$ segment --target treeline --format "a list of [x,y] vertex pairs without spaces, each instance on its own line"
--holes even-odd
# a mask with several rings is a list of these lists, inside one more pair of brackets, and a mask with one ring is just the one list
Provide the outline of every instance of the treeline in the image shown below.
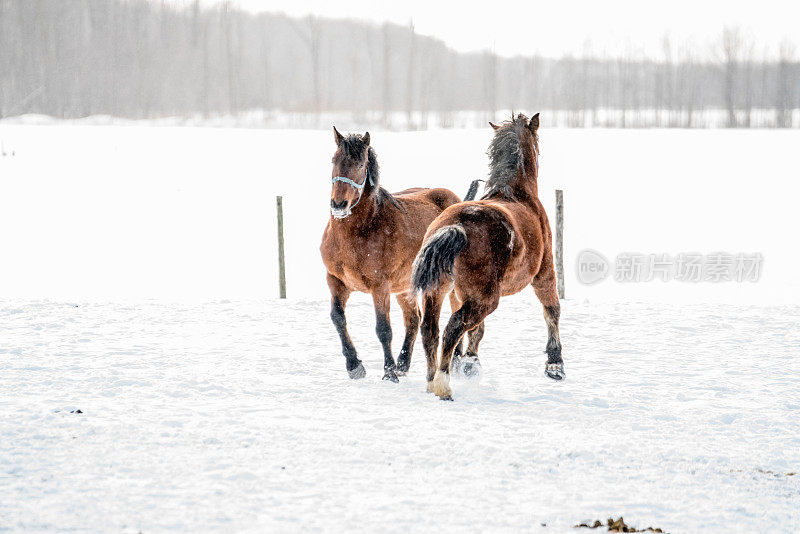
[[726,29],[720,37],[710,60],[700,60],[697,50],[676,46],[665,38],[663,59],[653,60],[630,53],[616,58],[598,57],[588,48],[582,56],[556,59],[529,57],[502,58],[493,53],[457,53],[439,40],[416,33],[414,27],[306,17],[301,19],[270,13],[254,14],[223,5],[207,8],[199,1],[183,7],[141,0],[0,0],[0,118],[34,112],[67,119],[100,114],[131,118],[151,118],[171,116],[238,114],[255,109],[312,114],[343,112],[372,117],[390,127],[452,126],[457,112],[473,111],[492,119],[499,109],[550,110],[569,126],[646,126],[709,127],[709,114],[723,117],[722,125],[734,127],[800,127],[800,66],[793,45],[784,42],[777,54],[759,56],[756,45],[736,29]]

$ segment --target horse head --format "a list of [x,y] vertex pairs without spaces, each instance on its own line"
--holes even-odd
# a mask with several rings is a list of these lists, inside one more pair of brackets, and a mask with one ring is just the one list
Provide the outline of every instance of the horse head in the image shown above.
[[337,149],[332,159],[333,166],[332,170],[331,213],[334,218],[341,219],[347,217],[361,200],[364,194],[368,194],[371,187],[375,185],[375,177],[370,174],[374,155],[370,146],[370,135],[368,131],[363,135],[352,134],[344,137],[334,126],[334,135]]

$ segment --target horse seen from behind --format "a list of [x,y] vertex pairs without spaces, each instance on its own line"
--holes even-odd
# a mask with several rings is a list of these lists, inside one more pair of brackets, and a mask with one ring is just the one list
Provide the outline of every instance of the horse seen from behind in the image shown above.
[[[427,361],[428,390],[445,400],[453,400],[449,384],[451,357],[465,333],[482,327],[484,319],[497,308],[500,297],[515,294],[530,285],[543,306],[548,333],[546,375],[555,380],[565,379],[559,330],[560,303],[557,294],[551,231],[546,213],[538,197],[538,113],[529,120],[524,114],[520,114],[499,126],[492,124],[495,132],[488,151],[490,158],[490,173],[482,200],[461,203],[447,208],[428,228],[423,246],[414,262],[411,291],[422,293],[423,313],[421,329]],[[462,305],[451,317],[442,336],[441,360],[437,362],[439,338],[439,317],[444,296],[453,287]]]

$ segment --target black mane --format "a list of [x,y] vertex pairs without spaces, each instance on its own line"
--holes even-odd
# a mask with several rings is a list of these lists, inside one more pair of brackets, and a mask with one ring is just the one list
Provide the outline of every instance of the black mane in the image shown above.
[[534,139],[534,146],[538,153],[538,135],[530,131],[528,118],[520,113],[509,121],[504,121],[502,126],[497,130],[489,146],[487,153],[490,159],[490,174],[485,186],[485,193],[483,199],[499,196],[513,200],[514,196],[513,184],[521,168],[525,173],[524,165],[526,148],[520,142],[520,137],[526,129],[530,132]]
[[[364,191],[366,196],[373,195],[378,205],[381,206],[387,201],[391,202],[394,206],[404,212],[406,212],[393,195],[384,188],[380,186],[380,168],[377,159],[376,153],[372,146],[369,146],[367,167],[370,180],[367,180]],[[360,164],[363,160],[363,156],[366,146],[361,135],[357,134],[349,134],[343,138],[341,145],[341,160],[338,162],[345,168],[354,165]]]

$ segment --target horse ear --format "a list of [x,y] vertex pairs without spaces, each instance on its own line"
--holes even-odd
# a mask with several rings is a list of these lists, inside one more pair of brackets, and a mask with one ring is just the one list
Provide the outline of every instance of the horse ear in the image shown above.
[[539,118],[539,113],[537,113],[530,119],[529,128],[534,134],[537,131],[540,123]]
[[491,122],[489,122],[489,125],[496,131],[500,129],[500,126],[497,125]]
[[335,141],[337,145],[341,145],[341,144],[344,139],[344,138],[336,128],[335,125],[333,128]]
[[367,132],[363,135],[362,139],[365,145],[368,146],[369,146],[370,142],[370,136],[369,132]]

